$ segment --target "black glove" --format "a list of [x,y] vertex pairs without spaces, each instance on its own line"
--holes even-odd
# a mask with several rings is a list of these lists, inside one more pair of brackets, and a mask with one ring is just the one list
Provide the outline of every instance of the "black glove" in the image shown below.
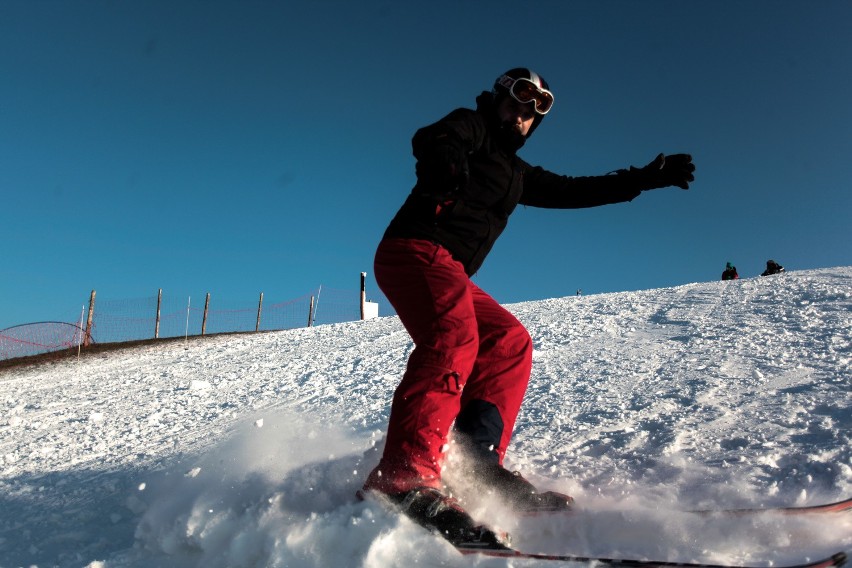
[[695,181],[693,173],[695,168],[690,154],[675,154],[667,156],[661,153],[650,163],[642,168],[630,167],[628,174],[634,177],[639,189],[644,190],[673,186],[679,187],[685,190],[689,189],[689,182]]
[[469,178],[469,171],[467,157],[460,145],[451,139],[444,138],[427,150],[421,153],[416,164],[416,173],[419,181],[431,189],[443,192],[451,192],[459,190],[465,186]]

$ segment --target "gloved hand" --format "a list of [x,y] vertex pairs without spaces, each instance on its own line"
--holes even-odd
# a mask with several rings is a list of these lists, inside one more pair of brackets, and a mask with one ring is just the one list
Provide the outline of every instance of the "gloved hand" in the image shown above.
[[676,186],[685,190],[689,189],[689,182],[694,181],[694,173],[695,167],[690,154],[675,154],[667,156],[661,153],[652,162],[642,168],[630,167],[629,174],[634,176],[640,189],[645,190],[672,186]]
[[451,192],[459,190],[465,186],[469,178],[469,172],[467,158],[460,145],[445,138],[420,155],[416,165],[416,173],[419,181],[431,189],[443,192]]

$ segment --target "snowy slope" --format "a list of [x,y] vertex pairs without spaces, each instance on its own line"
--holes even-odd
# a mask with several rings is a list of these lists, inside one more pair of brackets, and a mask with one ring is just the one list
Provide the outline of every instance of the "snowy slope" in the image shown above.
[[[0,372],[0,566],[182,567],[461,566],[545,566],[550,564],[459,556],[445,543],[374,503],[356,503],[352,496],[377,458],[391,396],[413,345],[396,317],[262,334],[223,336],[149,346]],[[470,502],[471,509],[512,533],[516,547],[532,551],[779,565],[852,548],[852,515],[796,519],[772,515],[741,518],[701,518],[678,510],[719,506],[801,504],[831,500],[852,494],[850,347],[852,336],[852,266],[737,281],[693,284],[673,288],[522,303],[508,306],[528,327],[535,342],[534,372],[507,463],[539,484],[573,494],[580,505],[573,516],[518,520],[490,503]]]

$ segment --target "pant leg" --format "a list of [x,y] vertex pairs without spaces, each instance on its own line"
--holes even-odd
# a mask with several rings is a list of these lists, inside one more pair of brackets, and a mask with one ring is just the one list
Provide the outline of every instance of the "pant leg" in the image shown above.
[[458,441],[477,458],[502,464],[528,384],[532,362],[532,342],[528,332],[516,318],[487,294],[474,285],[472,292],[478,328],[479,348],[472,374],[468,379],[462,397],[462,407],[455,426]]
[[419,486],[439,487],[443,457],[450,429],[460,409],[462,390],[473,369],[479,347],[479,339],[471,283],[461,264],[453,259],[445,249],[430,242],[406,239],[392,239],[381,242],[376,255],[374,272],[378,285],[394,307],[415,345],[402,380],[394,394],[383,456],[378,466],[368,477],[365,488],[391,493],[403,492]]

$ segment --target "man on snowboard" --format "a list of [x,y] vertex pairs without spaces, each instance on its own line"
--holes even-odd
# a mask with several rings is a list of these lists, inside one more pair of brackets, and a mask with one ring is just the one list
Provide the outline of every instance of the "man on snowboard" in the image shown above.
[[442,485],[441,467],[452,426],[455,439],[470,458],[471,475],[482,492],[491,492],[517,511],[550,510],[569,506],[571,497],[538,490],[518,473],[506,470],[502,464],[530,375],[533,349],[529,333],[516,318],[471,281],[518,204],[548,208],[580,208],[630,201],[646,190],[671,186],[687,189],[695,171],[689,154],[658,155],[649,165],[591,177],[566,177],[529,164],[515,155],[552,107],[555,99],[543,77],[526,68],[514,68],[499,76],[491,89],[476,97],[476,110],[458,108],[434,124],[418,129],[412,140],[418,182],[386,230],[375,255],[374,275],[416,345],[393,399],[383,456],[364,484],[363,492],[376,492],[400,507],[414,521],[438,532],[455,544],[498,544],[496,533],[476,523]]

